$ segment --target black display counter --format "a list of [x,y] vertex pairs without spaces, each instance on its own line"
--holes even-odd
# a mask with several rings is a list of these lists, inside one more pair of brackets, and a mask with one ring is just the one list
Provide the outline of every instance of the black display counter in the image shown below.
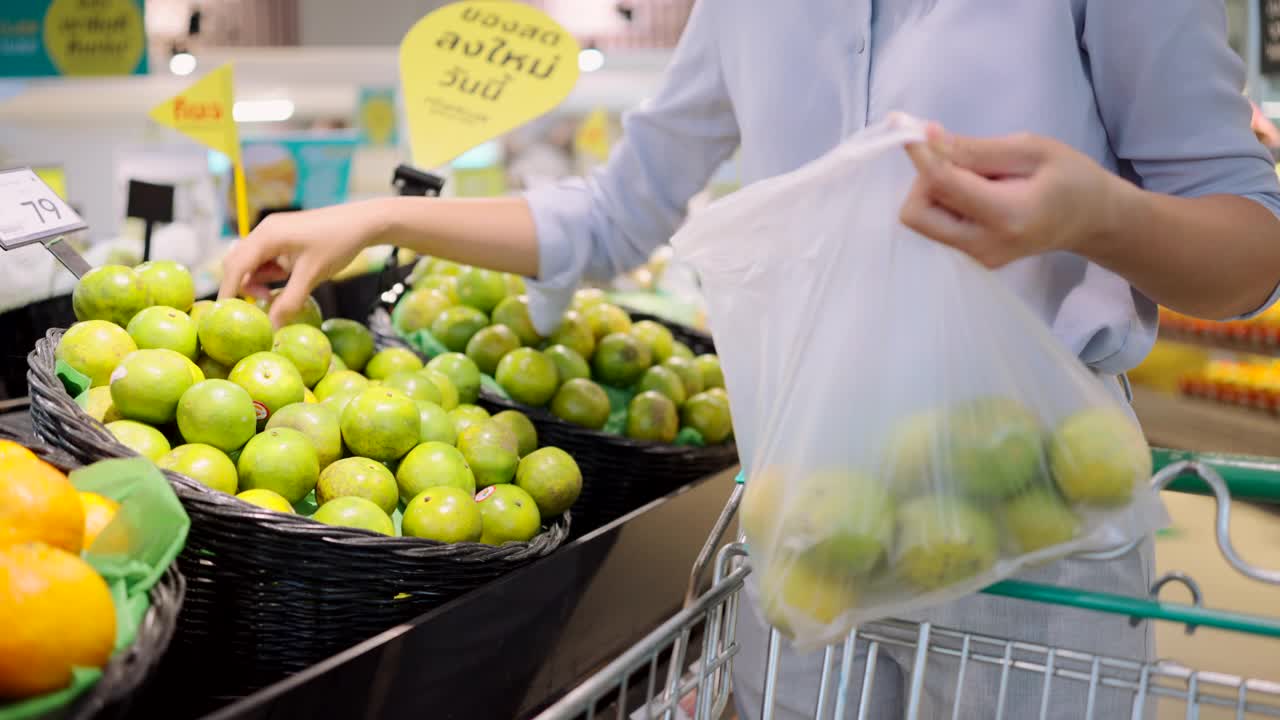
[[[692,563],[732,489],[734,471],[727,471],[673,493],[570,543],[544,559],[278,683],[231,704],[217,706],[218,699],[201,697],[191,668],[182,669],[183,679],[161,675],[139,717],[206,717],[215,720],[326,717],[420,718],[471,720],[526,717],[545,707],[674,613],[680,607]],[[211,666],[200,672],[217,673]]]

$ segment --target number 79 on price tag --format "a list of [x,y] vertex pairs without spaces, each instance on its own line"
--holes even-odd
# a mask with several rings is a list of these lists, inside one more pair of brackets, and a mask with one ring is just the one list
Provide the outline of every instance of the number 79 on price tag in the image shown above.
[[65,234],[87,228],[86,222],[28,167],[10,170],[0,170],[0,249],[8,250],[39,242],[79,279],[91,268],[74,247],[61,240]]
[[0,171],[0,248],[8,250],[85,229],[87,225],[76,212],[29,168]]

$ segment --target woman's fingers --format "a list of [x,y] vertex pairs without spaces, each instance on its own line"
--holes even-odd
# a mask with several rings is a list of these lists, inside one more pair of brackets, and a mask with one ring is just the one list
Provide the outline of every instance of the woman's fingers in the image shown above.
[[317,267],[310,256],[304,256],[299,258],[291,273],[287,273],[288,283],[272,303],[270,309],[270,317],[274,327],[280,327],[285,319],[293,315],[302,309],[313,289],[323,280],[321,268]]
[[1035,136],[1024,134],[993,138],[979,138],[952,135],[935,124],[928,128],[929,145],[937,155],[945,158],[954,165],[986,178],[1025,177],[1034,173],[1042,163],[1050,148],[1049,141]]
[[917,179],[900,211],[900,220],[907,227],[935,241],[955,247],[973,256],[979,250],[982,231],[977,225],[961,218],[934,203],[929,196],[927,185]]

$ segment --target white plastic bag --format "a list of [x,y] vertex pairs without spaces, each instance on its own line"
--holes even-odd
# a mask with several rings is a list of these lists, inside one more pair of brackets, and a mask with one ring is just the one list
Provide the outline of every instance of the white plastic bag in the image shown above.
[[736,438],[748,480],[741,515],[752,557],[753,580],[765,618],[805,648],[837,641],[858,622],[916,611],[972,592],[1030,565],[1050,561],[1079,549],[1112,546],[1152,532],[1168,519],[1149,485],[1150,453],[1131,415],[994,274],[952,248],[927,240],[901,225],[898,213],[915,174],[903,146],[924,139],[923,124],[903,115],[860,132],[827,155],[792,173],[750,186],[696,215],[672,241],[678,255],[698,269],[730,397]]

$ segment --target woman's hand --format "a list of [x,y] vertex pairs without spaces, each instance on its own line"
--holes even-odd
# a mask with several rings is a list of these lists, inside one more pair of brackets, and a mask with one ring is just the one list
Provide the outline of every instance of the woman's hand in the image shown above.
[[234,297],[241,291],[259,297],[267,296],[267,283],[289,279],[289,283],[271,305],[272,321],[276,322],[301,308],[312,290],[319,284],[347,266],[363,248],[375,243],[381,232],[379,199],[306,211],[272,214],[267,217],[246,237],[236,243],[223,261],[224,275],[219,294],[220,298]]
[[906,149],[919,174],[900,212],[902,223],[925,236],[961,250],[988,267],[996,268],[1023,257],[1054,251],[1069,251],[1088,255],[1094,244],[1105,241],[1117,223],[1119,197],[1134,189],[1132,185],[1115,176],[1078,151],[1050,139],[1029,135],[987,139],[952,136],[936,125],[929,126],[927,144],[913,144]]

